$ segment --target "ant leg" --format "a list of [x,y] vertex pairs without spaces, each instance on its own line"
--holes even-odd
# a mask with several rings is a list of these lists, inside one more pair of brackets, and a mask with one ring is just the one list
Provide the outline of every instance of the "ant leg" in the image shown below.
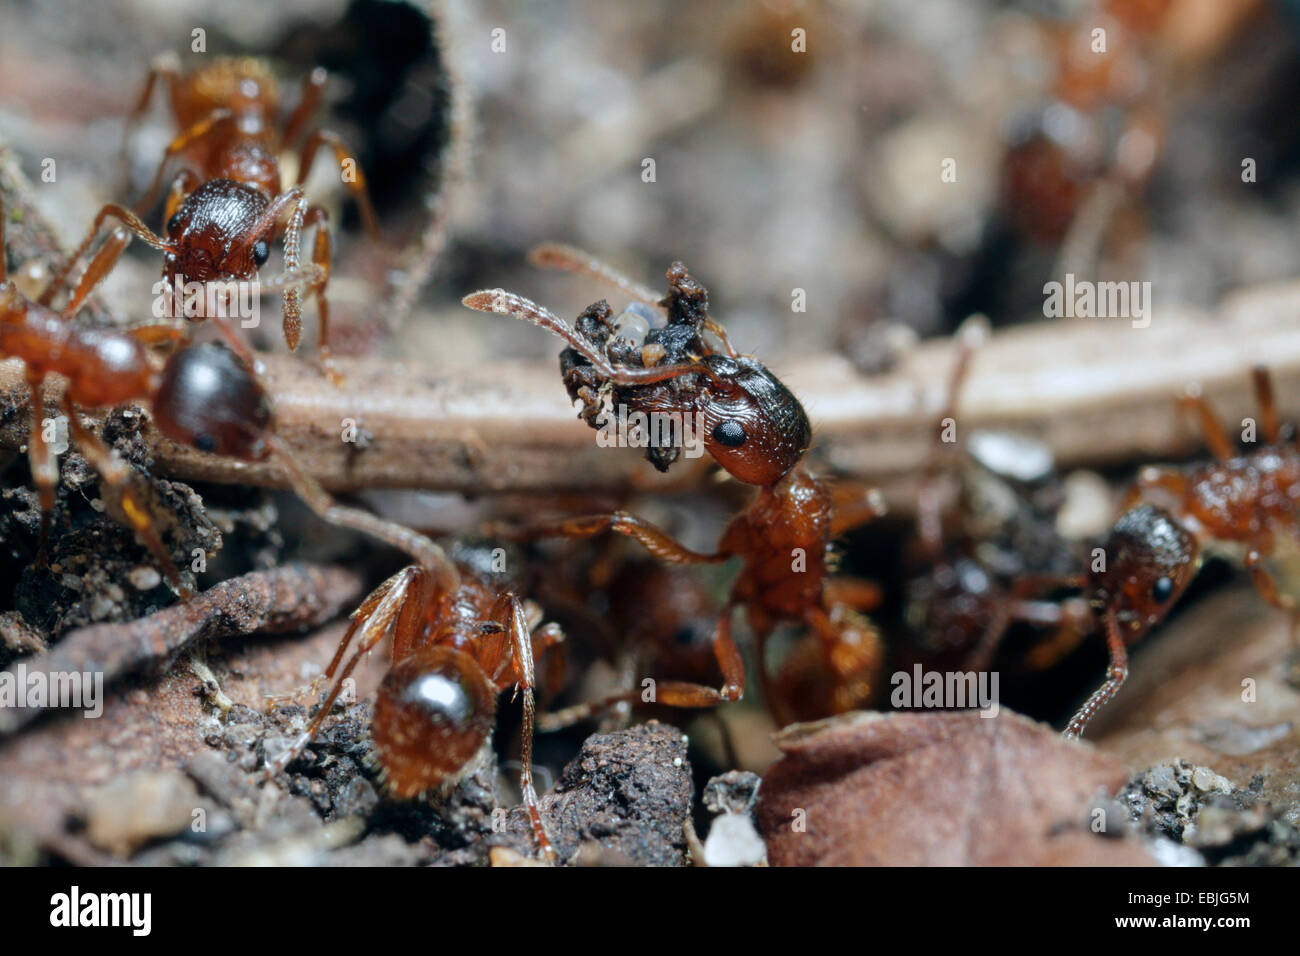
[[128,147],[133,134],[144,114],[148,111],[155,87],[160,80],[166,84],[169,94],[174,98],[177,83],[179,79],[180,63],[174,52],[169,51],[155,57],[136,103],[124,123],[123,137],[120,158],[123,182],[128,181]]
[[824,600],[829,605],[842,604],[860,612],[868,612],[879,608],[884,600],[884,593],[879,584],[874,581],[842,575],[838,575],[827,580],[824,585]]
[[523,720],[521,730],[521,765],[520,788],[539,848],[546,861],[553,864],[557,861],[557,855],[547,835],[541,814],[532,774],[533,744],[535,717],[534,680],[534,665],[532,639],[522,607],[517,597],[511,595],[509,599],[510,631],[513,642],[513,663],[518,689],[522,691]]
[[301,186],[305,183],[320,147],[324,145],[330,148],[340,169],[343,184],[352,194],[357,203],[365,230],[372,240],[380,241],[380,234],[377,218],[367,190],[365,177],[356,159],[336,133],[327,129],[318,129],[309,136],[301,151],[297,185]]
[[336,384],[343,383],[343,377],[334,366],[329,341],[329,329],[330,313],[325,293],[330,274],[332,254],[332,241],[329,229],[329,217],[327,211],[320,207],[313,206],[307,211],[303,228],[314,227],[312,263],[322,269],[323,274],[318,283],[311,286],[307,294],[315,296],[318,312],[318,357],[323,373]]
[[1244,558],[1244,564],[1261,596],[1272,606],[1294,615],[1297,610],[1296,602],[1289,596],[1281,592],[1274,577],[1263,565],[1265,555],[1272,551],[1272,542],[1266,534],[1252,543]]
[[1087,586],[1087,579],[1082,575],[1046,576],[1032,575],[1017,579],[1003,599],[995,605],[993,615],[987,624],[978,642],[965,659],[962,669],[972,671],[984,671],[989,667],[1005,634],[1012,623],[1019,620],[1037,623],[1052,623],[1043,619],[1041,602],[1031,602],[1027,600],[1031,595],[1058,588],[1082,588]]
[[28,443],[29,459],[33,481],[37,489],[41,510],[37,564],[42,567],[46,565],[51,514],[55,501],[55,488],[58,478],[56,459],[44,437],[44,416],[43,375],[29,373],[27,377],[30,393],[32,420]]
[[778,729],[793,723],[795,719],[793,711],[778,687],[777,682],[770,670],[767,661],[767,643],[771,633],[770,628],[756,629],[755,638],[755,646],[760,684],[764,701],[770,716]]
[[535,522],[524,528],[497,528],[491,525],[488,533],[516,540],[527,540],[540,537],[586,538],[612,531],[636,539],[653,555],[667,562],[677,564],[711,564],[724,563],[731,555],[721,553],[707,554],[686,548],[665,532],[651,524],[626,512],[617,511],[609,514],[574,517]]
[[320,729],[348,679],[362,658],[394,630],[407,603],[413,586],[425,572],[417,566],[409,566],[391,577],[374,590],[351,615],[349,625],[327,669],[318,681],[331,680],[354,639],[359,635],[356,650],[338,675],[326,698],[305,731],[297,737],[285,751],[267,764],[263,778],[270,780],[282,772],[303,752]]
[[315,480],[302,469],[290,449],[275,434],[267,434],[265,439],[278,464],[284,469],[289,483],[295,492],[312,511],[326,521],[364,533],[387,543],[411,556],[421,568],[433,575],[437,587],[453,593],[461,586],[459,572],[440,546],[429,538],[400,524],[383,519],[365,511],[338,504]]
[[837,711],[859,708],[878,689],[886,657],[886,650],[878,629],[868,620],[852,611],[846,604],[828,604],[826,608],[816,607],[809,609],[803,616],[822,642],[832,673],[845,682],[837,684]]
[[1078,739],[1090,721],[1102,707],[1114,697],[1127,678],[1128,666],[1126,647],[1116,619],[1114,608],[1109,608],[1106,613],[1105,626],[1110,658],[1106,680],[1085,702],[1072,718],[1062,735],[1067,739]]
[[139,325],[126,327],[123,331],[144,344],[150,346],[164,344],[172,344],[182,341],[188,337],[188,329],[182,325],[163,323],[144,323]]
[[723,685],[720,692],[722,700],[732,702],[743,699],[746,683],[746,677],[742,658],[732,635],[732,620],[734,604],[729,602],[724,608],[720,615],[713,642],[714,653],[723,677]]
[[850,498],[841,490],[845,487],[842,483],[833,491],[831,537],[834,538],[867,524],[887,513],[887,509],[882,493],[876,488],[857,485],[855,494]]
[[76,407],[71,406],[68,417],[70,432],[82,453],[101,475],[104,481],[119,497],[121,509],[131,528],[154,555],[173,590],[186,602],[195,593],[182,582],[169,552],[164,545],[146,504],[138,495],[132,484],[134,475],[113,450],[81,424]]
[[286,122],[281,141],[287,146],[294,144],[301,135],[307,123],[315,114],[319,108],[328,78],[328,74],[324,67],[316,66],[303,81],[301,96],[297,105]]
[[[619,511],[611,514],[579,517],[537,523],[522,531],[523,538],[554,536],[582,538],[613,531],[636,539],[653,555],[661,560],[677,564],[717,564],[729,560],[730,555],[723,553],[706,554],[688,549],[662,530],[628,513]],[[714,639],[714,650],[725,681],[719,696],[726,701],[734,701],[743,698],[745,680],[743,661],[731,635],[731,604],[722,613]],[[514,528],[507,537],[520,538],[521,532]]]
[[1085,599],[1076,596],[1059,603],[1036,601],[1024,602],[1018,614],[1018,619],[1044,626],[1055,627],[1054,631],[1042,640],[1035,643],[1026,653],[1025,662],[1031,670],[1045,670],[1057,663],[1076,648],[1080,642],[1095,627],[1095,619]]
[[1276,443],[1280,438],[1280,420],[1270,374],[1265,366],[1257,365],[1252,368],[1252,379],[1255,393],[1261,416],[1261,424],[1265,438],[1270,443]]
[[[645,691],[639,687],[616,692],[597,700],[578,704],[538,716],[537,729],[542,732],[553,732],[590,719],[623,703],[635,703]],[[718,689],[699,684],[681,681],[664,680],[655,682],[653,703],[676,708],[687,709],[713,708],[725,701]]]
[[136,213],[143,216],[148,213],[156,201],[169,164],[174,158],[215,133],[217,130],[235,123],[235,116],[230,110],[222,108],[215,110],[176,136],[167,146],[154,178],[145,194],[135,206]]
[[164,252],[172,251],[167,241],[157,235],[151,230],[132,212],[117,204],[106,204],[98,212],[86,237],[55,274],[47,287],[38,300],[38,304],[48,307],[59,289],[64,284],[71,272],[74,265],[84,256],[98,234],[106,220],[111,217],[118,221],[137,237],[152,247]]
[[1199,422],[1206,441],[1214,457],[1220,461],[1226,461],[1233,457],[1233,446],[1220,420],[1198,386],[1190,385],[1179,401],[1179,407],[1194,414]]
[[[933,425],[933,440],[918,487],[917,506],[917,534],[924,552],[931,563],[936,563],[943,554],[943,510],[949,499],[943,486],[945,476],[952,467],[952,456],[961,447],[956,438],[956,416],[962,390],[975,355],[989,334],[988,321],[982,317],[972,317],[963,322],[954,335],[956,342],[956,356],[950,372],[942,407]],[[947,438],[951,429],[953,438]]]
[[165,202],[163,218],[164,229],[171,218],[182,205],[186,197],[197,188],[201,183],[199,176],[190,169],[184,169],[174,177]]
[[73,318],[93,290],[114,268],[131,239],[131,232],[120,226],[114,229],[92,258],[68,301],[61,312],[62,317],[69,320]]

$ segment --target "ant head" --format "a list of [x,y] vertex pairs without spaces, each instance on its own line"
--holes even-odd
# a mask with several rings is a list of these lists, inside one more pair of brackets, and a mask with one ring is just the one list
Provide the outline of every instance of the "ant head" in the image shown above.
[[269,452],[266,436],[272,424],[271,404],[262,386],[249,368],[229,349],[218,344],[206,343],[180,349],[169,358],[160,375],[158,388],[152,405],[154,419],[160,431],[171,439],[204,452],[250,461],[265,459]]
[[183,204],[166,223],[166,237],[170,248],[164,256],[163,276],[171,286],[178,277],[185,282],[205,282],[223,279],[247,280],[253,277],[269,257],[270,230],[260,236],[251,234],[269,204],[263,194],[254,188],[232,180],[214,179],[203,183],[187,196]]
[[700,360],[714,374],[704,385],[706,396],[700,407],[703,419],[705,447],[718,463],[737,480],[750,484],[765,486],[775,484],[800,462],[811,444],[811,426],[801,403],[764,365],[750,358],[709,355]]
[[1198,540],[1167,512],[1153,505],[1143,504],[1130,509],[1117,520],[1106,543],[1104,569],[1092,573],[1092,601],[1100,612],[1114,611],[1116,621],[1128,641],[1136,640],[1165,616],[1195,575],[1201,559]]
[[395,663],[383,679],[375,702],[372,723],[375,749],[390,789],[401,798],[415,797],[457,778],[488,740],[495,720],[496,692],[480,666],[466,654],[444,645],[428,646]]

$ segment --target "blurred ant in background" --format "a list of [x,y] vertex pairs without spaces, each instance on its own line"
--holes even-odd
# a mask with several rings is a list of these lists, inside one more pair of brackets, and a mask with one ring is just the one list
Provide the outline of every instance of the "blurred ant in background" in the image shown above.
[[[260,285],[260,291],[284,290],[282,310],[285,340],[291,350],[296,349],[301,335],[301,290],[316,298],[320,323],[319,354],[323,369],[337,381],[330,357],[328,303],[324,295],[331,270],[332,245],[326,209],[308,203],[301,188],[322,145],[331,149],[361,210],[363,222],[373,238],[379,233],[362,172],[336,133],[322,129],[311,132],[301,147],[297,185],[284,189],[279,154],[300,139],[319,106],[327,76],[319,67],[306,78],[300,102],[281,127],[279,88],[265,63],[254,58],[222,58],[187,75],[181,75],[175,57],[162,57],[154,65],[128,122],[128,132],[147,110],[158,82],[166,84],[171,112],[180,131],[166,149],[152,184],[135,212],[111,203],[98,212],[87,236],[57,274],[40,304],[51,305],[54,289],[86,255],[107,219],[120,222],[87,263],[84,280],[93,283],[109,272],[133,234],[164,254],[162,275],[172,317],[185,313],[172,290],[185,283],[254,279],[267,260],[284,218],[284,272]],[[164,206],[165,235],[157,235],[138,218],[152,207],[168,171],[179,162]],[[219,315],[212,316],[222,334],[248,360],[252,355]],[[310,227],[315,229],[310,265],[300,262],[301,233]]]
[[[791,721],[791,706],[770,679],[765,659],[766,642],[779,623],[803,623],[815,639],[833,683],[827,705],[835,711],[855,709],[875,691],[884,652],[877,630],[857,610],[878,600],[878,591],[857,581],[830,577],[828,559],[833,538],[883,513],[879,495],[864,495],[855,507],[832,513],[831,494],[801,463],[811,443],[811,426],[797,398],[760,362],[734,353],[721,328],[708,315],[708,292],[676,261],[667,272],[669,291],[663,299],[586,254],[564,246],[546,245],[532,253],[534,263],[599,278],[633,297],[637,306],[617,317],[604,299],[584,310],[573,327],[541,305],[500,289],[477,292],[463,299],[469,308],[515,317],[551,331],[569,344],[561,355],[561,369],[569,394],[583,406],[580,416],[594,428],[609,402],[632,411],[675,414],[699,421],[705,450],[734,478],[759,489],[751,504],[726,527],[715,553],[691,551],[659,528],[623,511],[534,524],[523,535],[593,536],[611,531],[637,539],[655,558],[675,564],[721,564],[736,556],[743,562],[717,623],[712,645],[723,680],[720,689],[686,681],[657,684],[657,701],[678,707],[704,707],[741,699],[746,684],[743,662],[731,632],[733,610],[743,605],[755,635],[761,675],[770,709],[779,724]],[[624,325],[661,309],[667,321],[645,331],[642,342],[622,336]],[[646,456],[662,471],[676,461],[680,448],[650,448]],[[724,350],[717,352],[704,333],[717,335]]]
[[[1088,200],[1111,207],[1120,193],[1134,195],[1143,187],[1159,156],[1163,135],[1158,48],[1162,26],[1173,3],[1169,0],[1103,0],[1074,22],[1059,27],[1043,25],[1044,38],[1053,50],[1056,70],[1049,103],[1036,118],[1033,129],[1008,148],[1004,161],[1003,185],[1006,207],[1016,227],[1032,238],[1053,244],[1064,239]],[[1118,131],[1110,131],[1117,110],[1123,119]]]
[[974,357],[989,331],[987,320],[976,315],[956,332],[957,353],[938,420],[933,425],[935,442],[919,483],[914,547],[917,567],[909,583],[905,614],[912,643],[923,657],[958,662],[963,670],[985,671],[1010,627],[1017,622],[1050,629],[1053,638],[1033,648],[1038,667],[1045,666],[1093,628],[1086,602],[1077,597],[1060,600],[1044,597],[1056,591],[1080,588],[1079,561],[1053,526],[1062,495],[1033,494],[1025,481],[1013,482],[996,470],[1007,451],[994,446],[1009,444],[1024,479],[1041,481],[1053,473],[1050,450],[1004,433],[974,432],[964,444],[957,439],[957,406]]

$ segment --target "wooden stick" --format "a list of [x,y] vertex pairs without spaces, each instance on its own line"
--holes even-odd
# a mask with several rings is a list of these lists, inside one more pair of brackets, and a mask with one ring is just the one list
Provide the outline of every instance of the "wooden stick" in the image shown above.
[[[263,355],[267,382],[276,404],[280,433],[307,472],[333,492],[386,487],[481,492],[578,490],[662,490],[694,484],[709,470],[708,458],[680,461],[667,476],[653,471],[638,450],[599,448],[595,433],[577,420],[560,383],[557,362],[495,363],[439,376],[413,362],[339,359],[348,384],[340,390],[322,378],[313,364],[298,357]],[[1197,437],[1173,412],[1174,398],[1196,381],[1230,424],[1253,413],[1248,371],[1252,363],[1266,362],[1276,379],[1283,419],[1300,420],[1300,337],[1292,331],[1300,307],[1300,282],[1245,289],[1227,298],[1212,315],[1164,307],[1155,288],[1155,310],[1147,329],[1123,319],[1066,319],[1021,326],[996,334],[977,356],[963,399],[959,428],[1006,427],[1044,440],[1064,467],[1151,461],[1194,451]],[[837,354],[786,359],[778,355],[759,355],[797,393],[814,422],[814,465],[880,485],[894,504],[913,500],[911,485],[932,444],[931,430],[952,355],[949,341],[923,343],[888,375],[863,377]],[[273,464],[247,465],[183,449],[153,433],[150,437],[159,473],[180,478],[283,487],[285,478]],[[10,151],[0,148],[0,185],[19,219],[7,230],[19,259],[46,257],[58,244],[27,198],[30,189]],[[21,363],[0,360],[0,449],[26,447],[28,407]],[[85,321],[105,321],[94,306],[79,317]],[[353,422],[358,441],[343,440]]]
[[[266,382],[275,400],[280,434],[310,474],[332,491],[398,487],[476,492],[624,489],[661,490],[695,483],[708,468],[708,459],[682,460],[667,476],[654,472],[637,449],[598,448],[595,432],[578,421],[560,381],[557,361],[493,363],[442,376],[409,362],[374,359],[338,360],[347,384],[337,389],[309,362],[293,356],[263,355]],[[963,398],[960,428],[1007,427],[1044,440],[1064,467],[1155,461],[1196,451],[1198,438],[1175,413],[1175,400],[1189,382],[1198,382],[1230,425],[1254,413],[1249,367],[1264,361],[1274,374],[1284,420],[1300,420],[1300,337],[1294,330],[1300,307],[1300,282],[1246,290],[1225,300],[1216,315],[1157,310],[1148,328],[1133,328],[1128,320],[1066,319],[1015,327],[995,334],[977,356]],[[814,464],[885,486],[911,481],[923,464],[952,354],[950,342],[924,342],[887,375],[862,377],[841,356],[764,357],[802,400],[815,426]],[[158,473],[180,478],[283,487],[283,478],[272,464],[247,465],[185,450],[153,434]],[[20,362],[0,362],[0,447],[18,449],[27,443],[26,391]],[[359,441],[343,440],[350,420]]]

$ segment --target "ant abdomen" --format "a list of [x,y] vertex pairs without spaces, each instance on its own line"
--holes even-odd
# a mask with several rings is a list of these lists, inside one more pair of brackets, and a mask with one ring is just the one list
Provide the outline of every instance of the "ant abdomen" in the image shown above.
[[153,374],[145,349],[139,341],[126,334],[112,330],[88,328],[65,320],[56,313],[30,303],[21,321],[0,325],[0,355],[20,357],[31,375],[40,375],[57,372],[69,379],[68,396],[74,403],[99,407],[119,404],[147,393]]
[[173,440],[205,452],[247,460],[260,460],[269,454],[266,436],[272,425],[272,408],[264,390],[251,371],[230,349],[210,342],[180,349],[167,362],[161,374],[153,406],[154,420],[160,431]]
[[486,744],[494,724],[497,694],[488,677],[471,656],[444,645],[427,646],[394,663],[382,682],[374,708],[372,723],[375,752],[387,785],[395,795],[404,798],[416,797],[458,779],[473,763],[473,759]]

